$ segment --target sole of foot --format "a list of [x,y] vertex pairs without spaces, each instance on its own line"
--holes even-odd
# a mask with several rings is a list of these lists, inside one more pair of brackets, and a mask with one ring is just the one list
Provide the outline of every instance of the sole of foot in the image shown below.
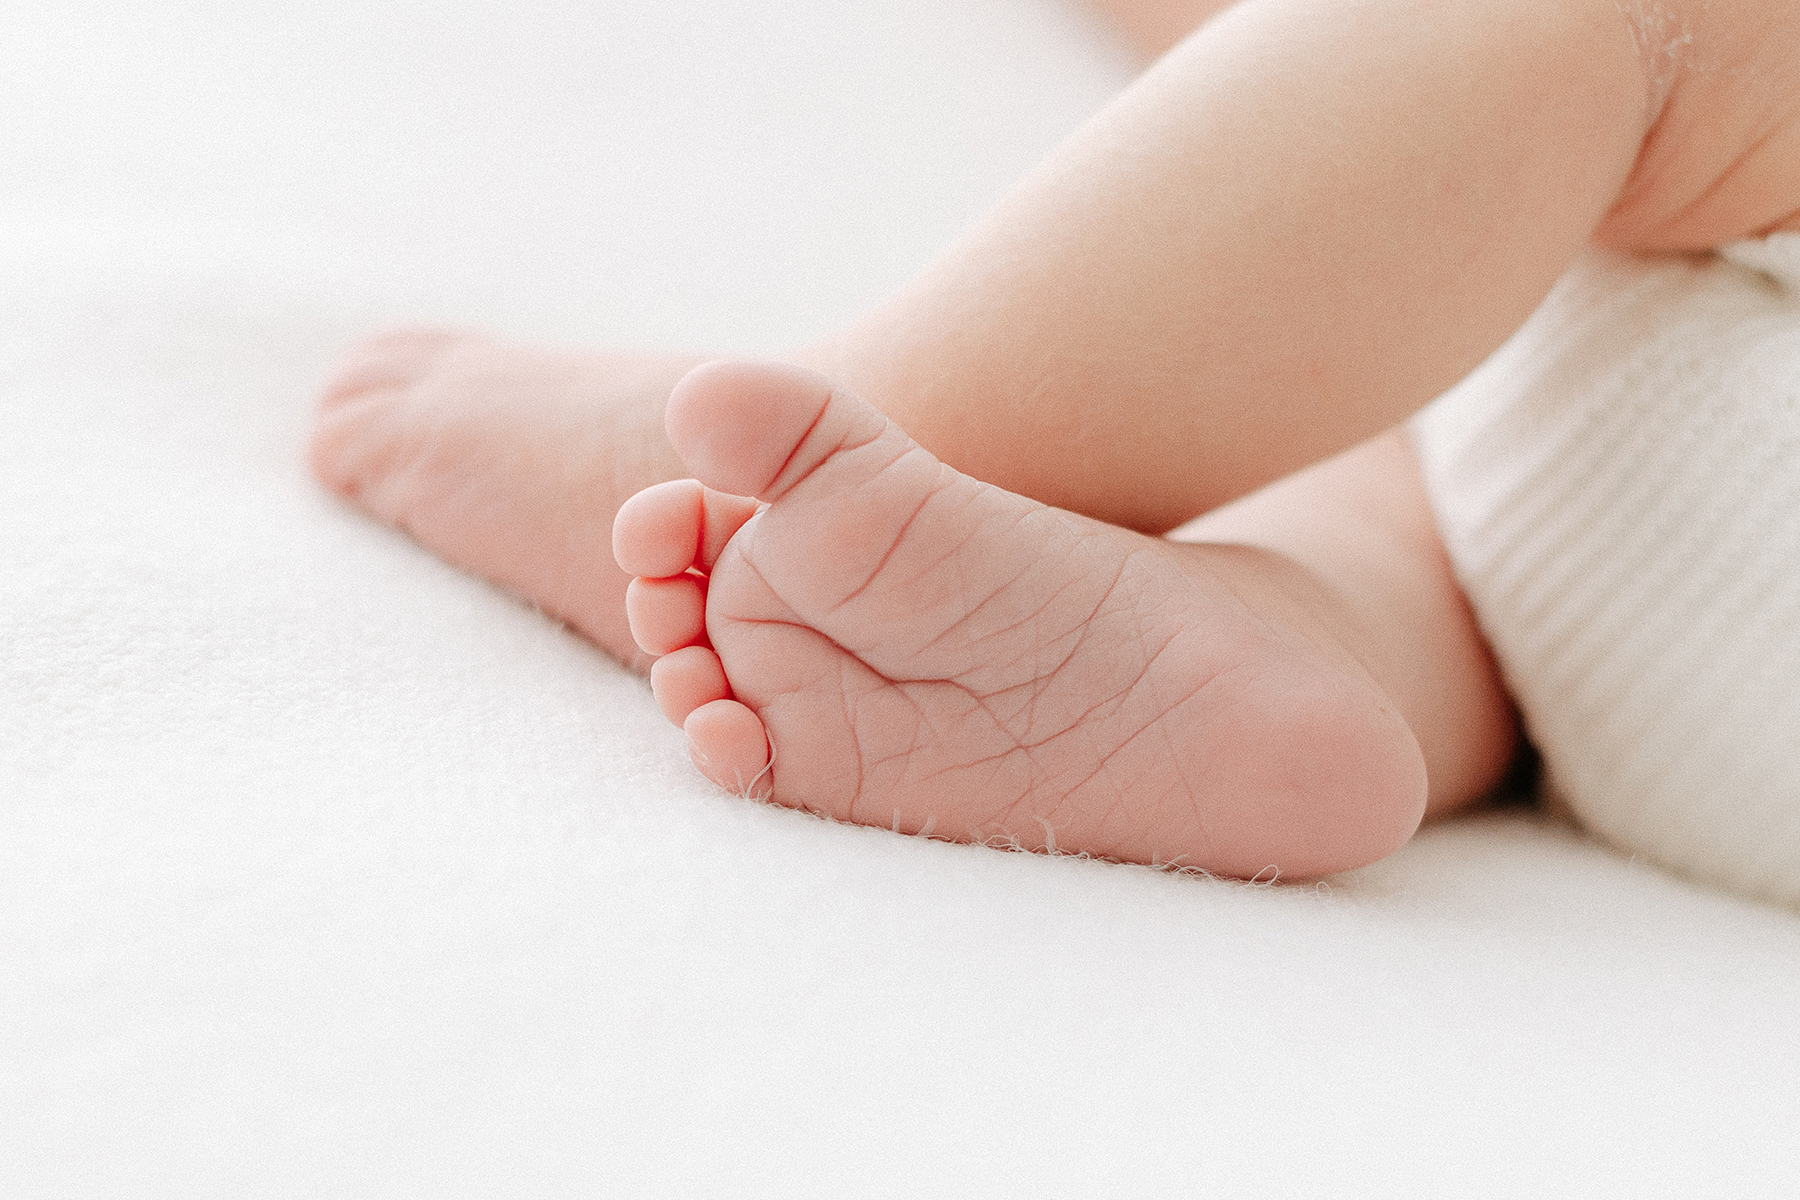
[[625,605],[664,714],[685,729],[696,766],[719,785],[833,818],[912,833],[1259,877],[1312,877],[1373,862],[1408,839],[1424,813],[1427,782],[1419,746],[1397,709],[1318,613],[1330,598],[1289,561],[1250,546],[1175,544],[1051,508],[960,474],[932,457],[872,407],[806,370],[771,364],[719,362],[689,372],[667,400],[668,440],[695,478],[659,484],[626,500],[614,524],[613,551],[632,580]]
[[531,601],[630,665],[648,667],[630,634],[622,604],[629,578],[618,569],[609,550],[611,525],[621,501],[649,484],[686,474],[663,436],[663,406],[674,383],[699,361],[695,356],[574,352],[524,347],[452,330],[410,330],[370,339],[351,353],[323,394],[310,452],[313,471],[325,485],[382,521],[398,527],[444,559]]

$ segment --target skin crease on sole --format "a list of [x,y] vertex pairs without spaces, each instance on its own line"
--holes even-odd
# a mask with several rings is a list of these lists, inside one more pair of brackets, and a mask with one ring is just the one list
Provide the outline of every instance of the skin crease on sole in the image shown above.
[[625,503],[614,526],[618,562],[635,576],[626,607],[644,650],[662,655],[651,680],[663,712],[686,729],[697,766],[719,784],[840,819],[968,841],[1004,840],[1128,861],[1185,864],[1228,875],[1306,877],[1373,862],[1406,841],[1425,811],[1426,779],[1419,747],[1395,706],[1319,619],[1304,574],[1254,547],[1186,545],[1118,529],[983,484],[940,464],[873,408],[798,367],[726,362],[701,366],[679,383],[667,406],[670,440],[696,478],[653,486]]

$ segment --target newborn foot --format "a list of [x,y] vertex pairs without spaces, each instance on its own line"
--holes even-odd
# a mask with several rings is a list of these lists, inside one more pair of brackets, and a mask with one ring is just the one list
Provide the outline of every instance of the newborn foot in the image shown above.
[[611,523],[621,501],[643,487],[686,473],[667,447],[662,426],[662,406],[673,384],[699,360],[691,356],[572,353],[527,349],[459,333],[420,330],[377,337],[357,349],[325,392],[311,449],[313,470],[328,486],[385,522],[398,526],[443,558],[535,602],[629,664],[640,657],[625,622],[623,598],[628,581],[609,552]]
[[1310,876],[1372,862],[1407,840],[1425,809],[1425,774],[1417,742],[1391,702],[1319,616],[1330,595],[1285,559],[1251,547],[1178,544],[1113,527],[981,483],[938,462],[872,407],[798,368],[714,362],[689,373],[668,401],[668,438],[697,479],[661,484],[626,501],[614,527],[618,563],[636,577],[626,603],[639,644],[660,658],[650,677],[663,712],[685,728],[697,766],[720,785],[844,820],[971,841],[999,841],[1139,862],[1194,865],[1224,874]]

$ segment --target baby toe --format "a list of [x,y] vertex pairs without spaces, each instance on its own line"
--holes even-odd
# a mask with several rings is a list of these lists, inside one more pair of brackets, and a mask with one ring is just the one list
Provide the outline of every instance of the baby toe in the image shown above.
[[722,698],[702,706],[688,716],[683,727],[688,739],[690,754],[697,768],[716,784],[740,795],[765,797],[771,793],[769,744],[764,724],[752,710],[737,701]]
[[656,660],[650,671],[650,683],[659,708],[670,722],[681,727],[694,711],[707,704],[732,697],[730,688],[718,656],[708,647],[692,645],[676,650]]
[[667,481],[637,492],[622,504],[613,523],[613,554],[619,566],[629,575],[653,578],[677,577],[696,563],[704,520],[701,485],[694,479]]
[[700,644],[705,638],[705,590],[702,581],[693,575],[679,575],[672,578],[635,578],[628,587],[626,594],[626,613],[633,638],[646,653],[664,655],[686,647]]
[[780,363],[721,360],[695,367],[674,387],[665,410],[665,427],[671,444],[686,465],[708,488],[772,502],[837,450],[876,440],[890,424],[878,411],[848,394],[835,391],[830,381],[809,370]]

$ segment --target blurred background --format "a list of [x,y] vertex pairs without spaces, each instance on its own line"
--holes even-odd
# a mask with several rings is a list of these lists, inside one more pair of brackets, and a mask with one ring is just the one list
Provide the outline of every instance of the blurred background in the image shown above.
[[0,239],[15,252],[58,251],[123,263],[169,256],[200,270],[288,274],[383,317],[463,322],[584,340],[764,351],[812,336],[845,319],[905,278],[1130,76],[1127,55],[1070,0],[1002,0],[924,5],[888,0],[829,6],[732,0],[526,0],[516,3],[335,0],[307,3],[9,3],[0,48]]

